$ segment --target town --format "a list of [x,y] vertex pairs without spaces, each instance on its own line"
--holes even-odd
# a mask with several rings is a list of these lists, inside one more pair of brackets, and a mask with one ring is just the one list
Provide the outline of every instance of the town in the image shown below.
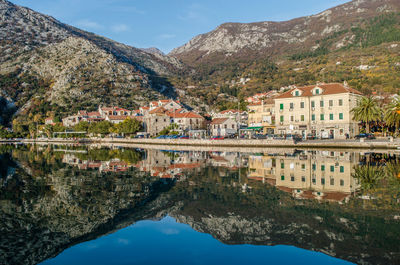
[[[135,110],[130,110],[118,107],[99,106],[97,111],[93,112],[82,110],[75,114],[62,119],[62,125],[58,132],[50,127],[56,125],[52,117],[45,118],[45,125],[41,131],[42,135],[49,131],[48,136],[78,137],[82,134],[91,133],[91,135],[110,135],[116,137],[124,137],[129,136],[139,138],[156,137],[160,138],[201,139],[210,138],[216,140],[229,138],[264,139],[268,138],[305,140],[322,139],[340,139],[361,138],[372,139],[377,135],[398,135],[398,107],[400,100],[398,95],[364,97],[362,93],[350,87],[345,81],[343,84],[337,83],[319,83],[315,85],[302,87],[291,86],[280,91],[273,90],[265,93],[260,93],[245,99],[247,106],[247,110],[231,109],[218,112],[206,113],[202,115],[188,108],[178,100],[169,99],[150,102],[148,106],[143,106]],[[372,115],[367,113],[357,112],[357,108],[365,108],[362,104],[366,102],[371,105]],[[125,130],[112,128],[129,122],[136,125]],[[96,125],[103,124],[100,129],[87,130]],[[382,110],[382,104],[387,104],[386,109]]]

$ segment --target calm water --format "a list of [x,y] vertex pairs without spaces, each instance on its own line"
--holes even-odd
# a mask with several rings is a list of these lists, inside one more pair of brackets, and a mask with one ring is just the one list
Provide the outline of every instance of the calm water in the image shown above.
[[133,148],[86,146],[52,146],[0,145],[0,264],[238,264],[400,264],[400,152],[367,153],[339,151],[318,151],[266,149],[253,153],[165,150]]

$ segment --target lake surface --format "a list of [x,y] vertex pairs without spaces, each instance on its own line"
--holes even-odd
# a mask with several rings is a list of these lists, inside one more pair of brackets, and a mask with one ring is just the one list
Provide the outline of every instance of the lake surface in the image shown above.
[[0,145],[0,264],[238,264],[400,264],[400,152],[357,152],[341,150],[325,150],[267,149],[256,152],[190,151],[94,146]]

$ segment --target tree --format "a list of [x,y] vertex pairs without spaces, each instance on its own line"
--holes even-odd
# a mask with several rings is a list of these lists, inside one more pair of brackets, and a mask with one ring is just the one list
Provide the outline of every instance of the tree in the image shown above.
[[107,121],[100,121],[102,122],[92,123],[90,124],[88,130],[88,132],[98,134],[106,134],[110,132],[110,128],[113,127],[112,123],[111,123]]
[[76,125],[74,127],[74,131],[78,132],[85,131],[87,132],[89,127],[89,123],[86,121],[82,121],[80,122]]
[[400,125],[400,97],[396,97],[390,104],[386,106],[384,113],[384,120],[387,126],[391,126],[395,127],[395,137],[398,133],[398,132]]
[[368,134],[370,132],[370,128],[371,122],[373,122],[380,121],[382,116],[382,111],[377,102],[374,98],[370,97],[362,97],[358,102],[356,107],[355,107],[350,111],[354,114],[353,115],[354,120],[361,121],[366,123],[366,130]]
[[123,121],[123,122],[116,125],[115,126],[113,132],[117,133],[121,133],[129,135],[134,134],[139,131],[142,127],[140,122],[138,120],[129,118]]

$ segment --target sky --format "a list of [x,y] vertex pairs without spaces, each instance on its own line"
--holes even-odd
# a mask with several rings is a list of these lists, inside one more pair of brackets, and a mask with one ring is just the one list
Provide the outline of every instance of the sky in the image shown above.
[[184,44],[197,35],[211,31],[221,24],[227,22],[240,22],[245,23],[263,21],[283,21],[302,16],[316,14],[334,6],[348,2],[348,0],[200,0],[78,0],[10,0],[15,4],[27,7],[44,14],[52,16],[62,22],[112,39],[139,48],[156,47],[166,53],[179,46]]

